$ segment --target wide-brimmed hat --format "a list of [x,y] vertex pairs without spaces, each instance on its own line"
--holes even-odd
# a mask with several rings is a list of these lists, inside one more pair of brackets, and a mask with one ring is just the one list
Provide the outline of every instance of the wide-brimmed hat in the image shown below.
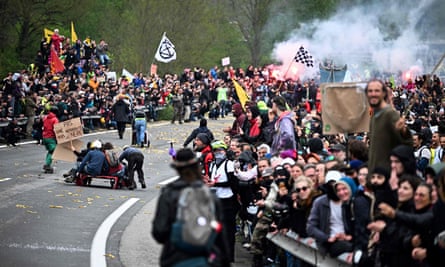
[[197,164],[198,164],[198,158],[197,158],[195,153],[189,148],[184,148],[177,151],[176,156],[174,160],[170,165],[174,168],[181,168],[191,166]]

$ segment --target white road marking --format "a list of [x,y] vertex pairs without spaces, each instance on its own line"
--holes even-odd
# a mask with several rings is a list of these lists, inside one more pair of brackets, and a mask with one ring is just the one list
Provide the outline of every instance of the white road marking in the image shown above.
[[13,179],[11,178],[0,178],[0,182],[2,182],[7,181]]
[[64,246],[51,245],[35,243],[31,244],[23,244],[13,243],[6,246],[9,248],[27,249],[36,250],[48,250],[53,251],[68,252],[72,253],[81,252],[88,252],[91,250],[87,248],[68,247]]
[[178,179],[179,177],[180,176],[175,176],[171,178],[170,178],[159,183],[159,185],[166,185]]
[[112,227],[122,214],[123,214],[133,205],[140,199],[138,198],[130,198],[111,214],[105,219],[98,229],[96,233],[92,242],[90,257],[90,267],[107,267],[106,260],[106,244],[109,233]]

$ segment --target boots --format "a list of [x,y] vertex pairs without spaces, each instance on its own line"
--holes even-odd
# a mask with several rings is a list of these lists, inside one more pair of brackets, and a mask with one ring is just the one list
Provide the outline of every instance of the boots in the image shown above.
[[49,166],[45,164],[43,167],[44,173],[46,173],[50,174],[54,173],[54,168]]

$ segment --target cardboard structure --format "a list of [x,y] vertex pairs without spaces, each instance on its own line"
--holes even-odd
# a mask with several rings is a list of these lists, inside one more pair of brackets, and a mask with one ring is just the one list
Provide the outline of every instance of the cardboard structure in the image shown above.
[[53,159],[71,162],[76,162],[76,155],[71,151],[71,146],[75,147],[76,151],[80,151],[83,147],[83,143],[80,139],[83,135],[83,129],[82,124],[80,118],[75,118],[70,120],[64,121],[54,125],[54,129],[56,136],[57,142],[58,144],[53,154]]
[[348,82],[350,83],[327,83],[321,84],[321,98],[322,112],[323,134],[327,135],[340,133],[347,134],[365,132],[369,132],[370,116],[370,110],[369,105],[365,91],[366,83]]

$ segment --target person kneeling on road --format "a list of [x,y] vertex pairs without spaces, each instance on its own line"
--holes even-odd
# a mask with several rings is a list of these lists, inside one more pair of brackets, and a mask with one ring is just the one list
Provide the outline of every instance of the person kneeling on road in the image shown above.
[[142,169],[143,167],[144,157],[143,153],[139,150],[135,148],[126,145],[123,147],[123,151],[119,158],[119,162],[126,160],[128,164],[127,165],[129,180],[131,184],[128,188],[128,189],[132,190],[136,188],[137,187],[136,183],[134,179],[134,172],[136,171],[138,175],[138,178],[142,188],[146,188],[146,186],[144,178],[144,174]]
[[101,151],[102,145],[100,141],[97,140],[91,143],[91,149],[83,159],[79,167],[78,172],[76,175],[77,177],[80,173],[84,173],[88,175],[95,176],[100,175],[104,169],[108,171],[108,165],[106,161],[105,154]]

